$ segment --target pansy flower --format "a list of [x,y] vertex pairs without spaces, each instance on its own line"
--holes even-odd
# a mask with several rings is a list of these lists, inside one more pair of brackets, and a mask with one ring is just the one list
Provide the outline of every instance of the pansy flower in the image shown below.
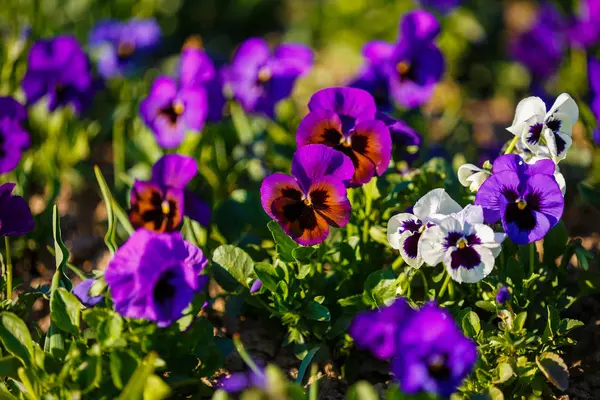
[[208,261],[200,249],[185,241],[179,233],[156,233],[141,229],[133,233],[124,245],[116,252],[105,273],[105,278],[114,302],[115,310],[124,317],[155,321],[159,327],[166,327],[181,317],[183,311],[192,300],[195,294],[202,289],[207,280],[199,275],[206,265]]
[[357,76],[349,85],[350,86],[368,91],[373,97],[379,110],[391,111],[393,107],[390,98],[389,85],[388,78],[390,69],[389,64],[394,51],[394,45],[388,42],[376,40],[366,43],[362,50],[363,57],[365,61]]
[[383,307],[377,310],[363,312],[358,314],[354,319],[349,329],[349,333],[359,348],[370,351],[377,359],[385,360],[394,356],[397,352],[397,334],[404,321],[410,318],[415,312],[404,299],[400,298],[387,307]]
[[532,165],[525,163],[521,157],[517,155],[512,154],[501,156],[493,162],[492,176],[487,179],[480,188],[475,199],[475,204],[483,206],[485,222],[490,223],[495,223],[501,220],[504,230],[515,244],[526,244],[542,239],[550,229],[556,225],[562,216],[564,205],[564,198],[560,188],[554,177],[555,165],[550,159],[541,160]]
[[260,38],[250,38],[241,44],[235,53],[231,64],[227,69],[226,79],[234,97],[248,113],[261,113],[273,118],[276,104],[290,95],[298,78],[311,70],[313,63],[313,51],[306,45],[289,43],[281,44],[271,51],[267,42]]
[[574,100],[568,94],[563,93],[556,100],[551,108],[547,113],[545,103],[538,97],[530,97],[523,100],[518,104],[512,125],[507,129],[516,136],[520,137],[522,144],[530,150],[536,156],[550,157],[556,162],[564,159],[572,143],[572,129],[578,118],[579,110]]
[[156,162],[152,169],[151,181],[135,181],[131,193],[131,208],[129,214],[129,218],[135,228],[144,228],[157,232],[170,232],[176,230],[182,224],[184,215],[206,226],[210,223],[210,208],[193,193],[184,187],[197,175],[197,164],[193,158],[176,154],[164,156]]
[[52,111],[69,104],[73,105],[77,113],[81,113],[91,102],[95,93],[99,87],[99,82],[93,78],[91,66],[87,56],[76,39],[69,35],[62,35],[49,39],[36,40],[30,51],[28,57],[27,70],[22,82],[22,86],[27,99],[27,104],[34,104],[46,95],[48,102],[48,109]]
[[491,174],[491,171],[486,169],[480,168],[472,164],[462,164],[458,169],[457,173],[459,181],[464,187],[468,187],[472,192],[477,192],[480,187]]
[[493,270],[495,259],[501,251],[501,245],[507,234],[494,232],[490,227],[484,224],[483,209],[479,206],[469,205],[458,213],[450,215],[442,220],[436,225],[426,230],[419,241],[419,249],[423,259],[428,265],[435,266],[442,262],[450,276],[457,282],[475,283],[486,277]]
[[457,203],[446,193],[444,189],[434,189],[417,201],[413,208],[413,214],[407,213],[402,213],[394,216],[389,220],[387,230],[387,238],[392,248],[400,251],[400,254],[406,263],[413,268],[418,268],[423,264],[423,260],[419,243],[422,239],[422,234],[428,229],[450,214],[460,212],[463,208]]
[[471,339],[467,338],[448,312],[433,303],[429,303],[423,307],[404,323],[397,336],[397,355],[392,362],[392,371],[399,382],[401,390],[408,394],[415,394],[421,392],[426,392],[446,398],[455,392],[472,370],[477,360],[477,345]]
[[13,183],[5,183],[0,186],[0,236],[21,236],[31,232],[34,228],[34,221],[28,204],[23,198],[12,194],[13,189],[16,185]]
[[217,381],[217,387],[229,393],[239,393],[250,388],[255,388],[266,389],[266,377],[263,369],[260,369],[260,374],[252,370],[244,372],[236,372],[222,378]]
[[328,237],[330,226],[337,227],[343,227],[348,223],[351,211],[350,203],[347,197],[345,183],[349,182],[353,175],[354,169],[349,158],[342,153],[323,145],[307,145],[297,150],[292,160],[292,176],[279,173],[271,174],[263,180],[261,188],[261,202],[266,213],[280,224],[284,231],[293,239],[300,244],[306,246],[320,243]]
[[582,47],[590,47],[600,43],[600,3],[596,0],[581,0],[579,3],[579,8],[577,17],[570,29],[569,38],[571,42]]
[[498,304],[504,304],[508,302],[510,300],[511,294],[509,290],[506,286],[502,286],[498,291],[495,297],[495,299]]
[[29,134],[23,129],[22,124],[28,116],[25,109],[19,102],[8,96],[4,96],[0,98],[0,174],[8,173],[16,168],[22,158],[22,153],[28,149],[30,145],[30,139]]
[[310,111],[299,124],[296,139],[299,148],[308,144],[323,144],[343,152],[352,160],[355,170],[351,185],[356,186],[369,182],[374,175],[381,175],[388,167],[390,161],[392,148],[390,132],[385,123],[376,119],[376,106],[373,97],[366,91],[355,88],[327,88],[316,92],[311,98],[308,105]]
[[72,289],[72,293],[77,297],[84,306],[89,307],[93,307],[99,303],[105,298],[101,295],[97,296],[90,296],[90,290],[91,288],[97,280],[95,279],[86,279],[81,282]]
[[143,59],[149,55],[158,45],[161,35],[161,30],[155,19],[132,19],[126,22],[111,20],[104,20],[95,25],[90,33],[88,42],[91,48],[98,50],[98,71],[105,79],[133,72]]

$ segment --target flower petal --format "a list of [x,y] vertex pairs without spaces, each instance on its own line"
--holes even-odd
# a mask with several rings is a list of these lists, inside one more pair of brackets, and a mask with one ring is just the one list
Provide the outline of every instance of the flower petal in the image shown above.
[[334,147],[338,145],[343,137],[342,133],[342,123],[338,115],[331,111],[323,110],[316,110],[308,113],[299,124],[296,136],[297,146],[300,147],[309,144],[324,144],[330,147]]
[[196,162],[192,157],[176,154],[170,154],[162,157],[152,166],[152,181],[159,185],[182,189],[197,175],[198,171]]
[[529,127],[534,124],[543,122],[546,114],[546,108],[545,104],[541,98],[532,96],[521,100],[517,106],[514,119],[512,125],[507,130],[517,136],[522,136]]
[[383,122],[376,120],[371,120],[367,121],[362,121],[357,124],[354,133],[351,137],[352,149],[353,151],[362,155],[369,159],[375,166],[377,175],[381,175],[388,168],[391,156],[391,138],[388,127]]
[[299,182],[303,190],[307,192],[313,180],[326,176],[332,176],[348,185],[354,174],[354,167],[350,158],[341,152],[325,145],[321,144],[310,144],[301,147],[295,152],[292,161],[292,168],[291,173]]
[[460,212],[463,208],[447,194],[444,189],[434,189],[418,200],[413,209],[414,214],[422,221],[426,221],[430,217],[437,215],[447,215]]
[[277,219],[277,217],[273,212],[273,202],[280,197],[290,197],[296,200],[301,200],[304,195],[297,181],[292,177],[279,172],[266,177],[261,184],[261,201],[264,211],[273,219]]
[[309,197],[317,214],[321,215],[329,224],[337,228],[345,226],[349,220],[351,212],[351,206],[349,201],[346,196],[347,193],[344,184],[335,177],[325,176],[313,181],[308,192]]
[[384,63],[388,62],[392,55],[394,50],[394,45],[387,42],[378,40],[374,40],[366,43],[363,48],[362,51],[363,56],[372,64],[376,66],[379,66]]
[[479,189],[475,199],[474,204],[482,206],[484,213],[484,218],[486,223],[495,223],[501,219],[501,201],[502,194],[505,190],[509,190],[518,194],[518,188],[520,180],[519,175],[515,172],[506,170],[494,174],[485,181]]
[[210,224],[211,210],[210,206],[203,201],[197,196],[189,190],[184,190],[184,207],[185,215],[191,219],[196,221],[202,225],[206,227]]
[[6,183],[0,186],[0,236],[19,236],[24,235],[32,231],[35,225],[28,203],[22,197],[11,194],[15,184],[13,183]]
[[402,213],[394,216],[388,221],[387,228],[387,235],[388,241],[393,249],[399,250],[401,246],[400,239],[401,235],[405,232],[417,232],[422,225],[420,220],[412,214],[406,213]]
[[452,279],[460,283],[475,283],[486,277],[493,269],[495,262],[494,257],[490,249],[480,245],[476,245],[460,249],[454,248],[454,250],[446,253],[444,260],[445,267]]
[[434,15],[423,10],[416,10],[406,14],[403,18],[401,24],[401,30],[402,40],[411,41],[431,41],[439,34],[441,29],[438,21]]
[[232,61],[232,67],[241,70],[245,70],[254,73],[262,64],[266,62],[270,55],[270,50],[268,44],[264,39],[255,37],[256,38],[250,38],[244,41],[236,50]]
[[215,78],[216,72],[214,65],[212,61],[205,52],[197,48],[187,48],[182,51],[180,62],[180,83],[182,87],[201,85]]
[[568,127],[564,127],[566,128],[569,134],[573,126],[578,119],[579,113],[579,109],[577,105],[570,95],[566,93],[562,93],[556,100],[552,107],[548,112],[545,118],[546,122],[552,119],[559,119]]
[[[444,260],[445,252],[446,252],[443,246],[445,235],[445,230],[439,226],[434,226],[426,229],[421,235],[419,242],[419,252],[424,262],[431,266],[435,266]],[[452,219],[451,217],[446,219]]]
[[376,105],[372,96],[367,92],[361,89],[344,87],[334,87],[319,90],[311,98],[308,105],[309,111],[324,110],[331,111],[337,114],[353,118],[357,120],[366,119],[374,119],[376,112]]
[[183,220],[183,213],[184,199],[182,190],[178,189],[170,189],[164,190],[159,186],[151,182],[135,181],[131,193],[131,208],[129,212],[129,218],[135,228],[139,228],[143,227],[149,230],[157,232],[171,232],[177,229],[181,224]]

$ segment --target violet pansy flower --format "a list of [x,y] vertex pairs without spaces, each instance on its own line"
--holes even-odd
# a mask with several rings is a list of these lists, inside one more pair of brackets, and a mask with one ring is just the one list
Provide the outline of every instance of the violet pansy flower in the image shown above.
[[158,45],[161,37],[161,28],[154,19],[132,19],[125,22],[110,20],[104,20],[95,25],[90,34],[88,41],[91,48],[98,50],[98,71],[105,79],[134,72],[139,65]]
[[498,304],[504,304],[508,302],[510,300],[511,294],[509,290],[506,286],[502,286],[498,291],[495,297],[495,299]]
[[328,237],[330,226],[343,227],[348,223],[351,211],[351,207],[347,195],[345,183],[349,182],[353,176],[354,170],[351,160],[340,152],[323,145],[306,145],[296,151],[292,160],[292,173],[294,177],[280,173],[276,173],[268,176],[263,180],[261,188],[261,202],[266,213],[280,224],[284,231],[293,239],[300,244],[306,246],[320,243]]
[[596,0],[581,0],[579,3],[579,8],[577,17],[571,27],[569,34],[569,38],[571,42],[582,47],[590,47],[600,43],[600,3]]
[[181,317],[183,311],[189,304],[197,292],[201,290],[206,282],[199,274],[204,268],[208,261],[200,249],[182,239],[180,233],[156,233],[141,229],[133,233],[124,245],[116,252],[105,273],[105,278],[113,299],[116,311],[123,316],[129,318],[144,319],[156,322],[159,327],[166,327]]
[[77,297],[84,306],[88,307],[92,307],[96,305],[101,302],[105,297],[101,295],[97,296],[91,296],[89,292],[91,288],[97,280],[95,279],[86,279],[78,284],[72,289],[72,293]]
[[205,226],[209,225],[210,215],[210,207],[185,187],[197,174],[197,167],[196,162],[193,158],[176,154],[164,156],[156,162],[152,169],[151,181],[135,181],[131,193],[131,208],[129,212],[129,218],[135,228],[144,228],[157,232],[171,232],[179,228],[185,215]]
[[579,110],[574,100],[568,94],[563,93],[556,100],[550,110],[547,113],[545,103],[538,97],[530,97],[523,100],[518,104],[512,126],[506,129],[516,136],[520,137],[521,143],[537,156],[549,157],[558,162],[566,157],[567,152],[572,143],[572,129],[578,118]]
[[23,129],[22,124],[27,117],[26,109],[18,102],[11,97],[7,96],[0,97],[0,174],[5,174],[15,169],[21,160],[22,153],[28,149],[30,145],[30,138],[28,133]]
[[392,371],[399,382],[401,390],[408,394],[415,394],[421,392],[426,392],[446,398],[455,392],[472,370],[477,360],[477,345],[471,339],[467,338],[448,312],[433,303],[424,306],[411,317],[405,321],[397,335],[397,355],[392,361]]
[[260,374],[252,370],[245,372],[230,373],[232,374],[218,380],[217,387],[222,389],[228,393],[238,393],[243,391],[252,387],[264,389],[266,388],[266,379],[264,369],[260,369]]
[[404,299],[400,298],[389,306],[376,310],[359,313],[354,319],[349,329],[349,333],[359,348],[370,351],[377,358],[383,360],[393,357],[397,352],[397,335],[403,323],[411,317],[415,312]]
[[468,205],[464,210],[450,215],[443,219],[436,225],[429,228],[423,233],[419,242],[419,251],[423,259],[428,265],[435,266],[442,262],[450,276],[457,282],[475,283],[486,277],[493,270],[495,259],[502,250],[501,245],[507,234],[494,232],[491,228],[484,224],[483,209],[479,206]]
[[394,216],[389,220],[387,228],[387,238],[392,248],[400,251],[400,254],[406,263],[413,268],[419,268],[423,264],[423,260],[419,243],[422,239],[422,234],[429,228],[433,226],[448,215],[460,212],[463,208],[457,203],[446,193],[444,189],[434,189],[421,198],[413,207],[413,213],[402,213]]
[[12,194],[13,189],[16,185],[13,183],[5,183],[0,186],[0,236],[21,236],[33,231],[35,224],[29,206],[23,198]]
[[[591,109],[595,116],[597,120],[600,120],[600,60],[589,56],[588,61],[588,78],[592,100],[590,106]],[[593,139],[596,145],[600,145],[600,127],[596,127],[592,135],[592,139]]]
[[357,76],[349,85],[350,86],[368,91],[373,97],[379,110],[391,111],[393,107],[390,97],[388,77],[390,71],[389,64],[394,51],[394,45],[384,41],[375,40],[366,43],[362,50],[365,61]]
[[46,96],[48,101],[48,109],[52,111],[69,104],[73,105],[77,113],[81,113],[91,102],[99,84],[93,77],[90,63],[87,56],[76,39],[69,35],[61,35],[50,39],[44,39],[36,41],[29,52],[27,64],[28,68],[22,82],[22,86],[29,105],[35,103]]
[[356,186],[369,182],[374,175],[381,175],[388,167],[390,161],[392,148],[390,132],[385,123],[376,119],[376,106],[373,97],[366,91],[355,88],[327,88],[319,91],[312,96],[308,105],[310,111],[299,124],[296,139],[298,148],[310,144],[323,144],[342,152],[352,160],[355,170],[351,185]]
[[226,81],[234,97],[247,112],[264,114],[271,118],[274,117],[276,104],[290,95],[298,78],[311,70],[313,63],[313,51],[306,45],[289,43],[281,44],[271,51],[267,42],[260,38],[250,38],[241,44],[235,53],[231,65],[227,68]]
[[521,157],[510,153],[496,159],[493,165],[492,175],[483,183],[478,192],[474,203],[483,207],[485,223],[495,223],[501,220],[504,230],[515,244],[524,244],[533,242],[543,238],[550,229],[556,225],[562,216],[564,205],[564,198],[560,188],[554,177],[555,165],[550,159],[541,160],[532,165],[525,163]]

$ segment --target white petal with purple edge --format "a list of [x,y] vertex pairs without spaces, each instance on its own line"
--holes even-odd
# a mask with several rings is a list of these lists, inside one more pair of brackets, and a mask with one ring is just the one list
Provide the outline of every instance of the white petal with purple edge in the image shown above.
[[458,250],[455,248],[450,248],[444,258],[444,264],[448,273],[453,279],[459,283],[475,283],[485,278],[493,269],[495,262],[494,257],[490,249],[480,245],[470,247],[475,250],[479,256],[480,260],[479,264],[472,268],[463,268],[465,267],[452,268],[451,264],[452,262],[452,252]]
[[541,98],[537,97],[528,97],[528,98],[521,100],[517,106],[514,119],[512,125],[507,130],[517,136],[522,136],[529,128],[533,124],[539,122],[543,122],[546,112],[545,104]]
[[579,115],[579,110],[577,105],[571,96],[566,93],[562,93],[556,100],[552,107],[548,112],[545,118],[546,121],[552,119],[560,119],[565,126],[560,127],[564,129],[566,134],[571,135],[571,130],[573,126],[578,119]]
[[429,217],[437,216],[439,220],[439,215],[447,215],[461,211],[462,207],[447,194],[444,189],[435,189],[429,192],[420,199],[418,200],[413,209],[414,215],[418,217],[421,221],[425,221]]
[[417,269],[421,267],[423,263],[423,261],[420,250],[420,245],[422,238],[422,234],[417,232],[417,233],[407,231],[402,233],[399,240],[400,245],[399,248],[400,254],[405,262],[411,267]]
[[411,214],[407,213],[403,213],[394,216],[388,221],[387,230],[387,235],[388,241],[393,249],[399,250],[401,248],[401,244],[400,240],[401,236],[405,231],[403,224],[407,221],[411,221],[420,222],[418,218]]

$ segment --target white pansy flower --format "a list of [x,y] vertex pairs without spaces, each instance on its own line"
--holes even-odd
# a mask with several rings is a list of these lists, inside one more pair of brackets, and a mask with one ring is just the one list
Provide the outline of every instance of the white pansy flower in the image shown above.
[[520,137],[521,143],[537,156],[550,156],[556,163],[565,158],[566,154],[572,143],[572,129],[578,118],[579,112],[577,105],[570,95],[563,93],[556,100],[551,109],[547,113],[545,103],[538,97],[529,97],[521,101],[517,107],[512,125],[507,129],[516,136]]
[[491,171],[484,169],[478,167],[472,164],[464,164],[458,168],[458,172],[457,173],[459,181],[464,187],[468,187],[473,192],[477,192],[481,186],[490,175],[491,177]]
[[473,283],[485,278],[493,269],[495,261],[501,250],[501,245],[507,234],[494,232],[490,227],[484,224],[483,209],[479,206],[469,205],[461,211],[445,218],[436,225],[429,228],[423,232],[419,241],[419,251],[425,263],[434,267],[442,261],[451,278],[460,283],[464,282]]
[[387,234],[388,240],[392,248],[399,250],[402,257],[407,264],[414,268],[419,268],[423,263],[419,248],[419,242],[422,235],[429,227],[433,226],[448,215],[458,212],[463,208],[447,194],[444,189],[434,189],[421,198],[413,207],[413,214],[407,213],[402,213],[394,216],[389,220],[387,228]]

